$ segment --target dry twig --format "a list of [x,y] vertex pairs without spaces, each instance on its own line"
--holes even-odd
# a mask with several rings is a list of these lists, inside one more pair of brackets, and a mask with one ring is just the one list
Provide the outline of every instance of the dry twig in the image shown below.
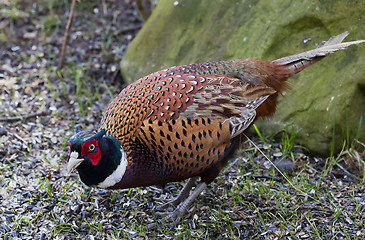
[[148,16],[146,12],[145,7],[143,5],[142,0],[136,0],[137,9],[138,9],[140,15],[143,22],[146,22],[148,18]]
[[50,111],[41,111],[43,112],[34,113],[26,115],[21,116],[13,117],[0,118],[0,122],[8,122],[21,121],[29,118],[33,118],[39,116],[43,116],[47,115],[51,113]]
[[72,2],[71,9],[69,17],[66,28],[64,36],[64,39],[62,47],[60,59],[58,67],[58,69],[61,69],[63,67],[66,51],[67,44],[69,37],[71,27],[75,10],[76,6],[76,1],[78,0],[73,0]]
[[115,31],[114,36],[116,36],[120,34],[124,34],[128,32],[138,30],[142,28],[143,26],[143,24],[137,23],[139,24],[135,24],[128,27],[126,27],[122,29]]

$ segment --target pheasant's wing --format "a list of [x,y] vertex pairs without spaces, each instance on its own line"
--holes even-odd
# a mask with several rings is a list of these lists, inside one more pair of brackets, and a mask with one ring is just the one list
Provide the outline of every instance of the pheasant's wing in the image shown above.
[[212,75],[200,75],[192,73],[188,74],[172,74],[168,70],[154,73],[135,82],[124,89],[109,105],[102,119],[100,128],[105,129],[107,134],[115,137],[120,140],[122,144],[128,140],[135,137],[143,121],[148,120],[154,121],[158,120],[163,122],[174,119],[184,118],[194,119],[202,117],[208,117],[213,120],[224,120],[232,116],[237,116],[246,110],[246,105],[251,102],[263,96],[275,94],[275,90],[263,84],[253,85],[249,80],[245,81],[241,79],[216,74]]
[[154,87],[155,92],[150,92],[151,103],[145,115],[145,119],[165,121],[173,119],[185,118],[194,119],[202,117],[207,117],[213,120],[225,120],[233,116],[237,116],[244,112],[249,108],[252,107],[252,103],[264,96],[275,94],[275,90],[263,84],[254,85],[250,82],[238,78],[220,75],[176,74],[167,78],[168,81],[158,81]]
[[245,111],[243,112],[238,116],[231,116],[228,120],[230,124],[231,128],[231,132],[232,138],[233,138],[239,135],[245,130],[249,127],[254,120],[256,116],[256,110],[261,104],[265,102],[270,95],[266,95],[252,101],[248,103],[245,107]]

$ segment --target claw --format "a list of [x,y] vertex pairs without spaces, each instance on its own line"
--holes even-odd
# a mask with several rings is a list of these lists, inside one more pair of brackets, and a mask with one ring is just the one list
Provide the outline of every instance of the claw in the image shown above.
[[176,209],[176,210],[171,213],[168,212],[164,213],[155,213],[160,216],[165,216],[164,218],[160,219],[159,219],[154,223],[148,225],[148,230],[158,229],[156,228],[161,227],[167,226],[168,228],[172,228],[178,226],[176,225],[180,224],[184,216],[184,214],[180,212],[179,208]]
[[198,177],[192,177],[194,178],[190,178],[179,193],[177,197],[174,200],[170,201],[167,202],[160,206],[160,208],[165,209],[169,207],[174,207],[175,209],[178,205],[189,197],[189,193],[191,189],[197,181]]
[[[188,213],[189,208],[193,202],[200,194],[206,187],[208,185],[204,182],[201,182],[195,189],[192,194],[185,199],[182,203],[180,203],[172,213],[165,213],[170,215],[167,216],[162,219],[158,220],[159,224],[158,226],[157,223],[150,224],[148,227],[149,230],[155,229],[159,226],[167,225],[171,228],[178,225],[181,221],[184,216]],[[164,216],[164,213],[160,214]],[[196,178],[194,181],[195,182]]]

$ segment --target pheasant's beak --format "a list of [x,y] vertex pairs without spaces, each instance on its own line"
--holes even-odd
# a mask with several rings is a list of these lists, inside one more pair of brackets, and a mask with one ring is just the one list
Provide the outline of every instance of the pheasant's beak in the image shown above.
[[72,152],[71,153],[69,157],[68,165],[67,166],[67,170],[68,174],[73,170],[77,168],[84,160],[83,158],[78,158],[78,152],[74,152],[76,151]]

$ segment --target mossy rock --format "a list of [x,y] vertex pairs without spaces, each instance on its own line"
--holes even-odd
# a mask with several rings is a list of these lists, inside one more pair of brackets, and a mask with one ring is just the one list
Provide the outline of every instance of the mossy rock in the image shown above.
[[[132,43],[121,63],[121,67],[124,78],[129,83],[149,73],[175,65],[240,58],[254,58],[264,60],[271,60],[315,48],[318,44],[332,36],[348,30],[350,34],[346,41],[365,39],[365,1],[298,1],[276,0],[271,1],[245,0],[216,1],[206,0],[186,0],[182,1],[160,0],[152,15]],[[362,120],[365,112],[365,43],[331,55],[315,65],[305,70],[290,80],[291,90],[285,93],[285,97],[280,99],[276,115],[272,118],[256,122],[266,135],[276,134],[284,129],[297,131],[297,141],[316,154],[328,155],[332,151],[340,151],[345,139],[349,144],[355,137],[365,143],[365,128]]]

